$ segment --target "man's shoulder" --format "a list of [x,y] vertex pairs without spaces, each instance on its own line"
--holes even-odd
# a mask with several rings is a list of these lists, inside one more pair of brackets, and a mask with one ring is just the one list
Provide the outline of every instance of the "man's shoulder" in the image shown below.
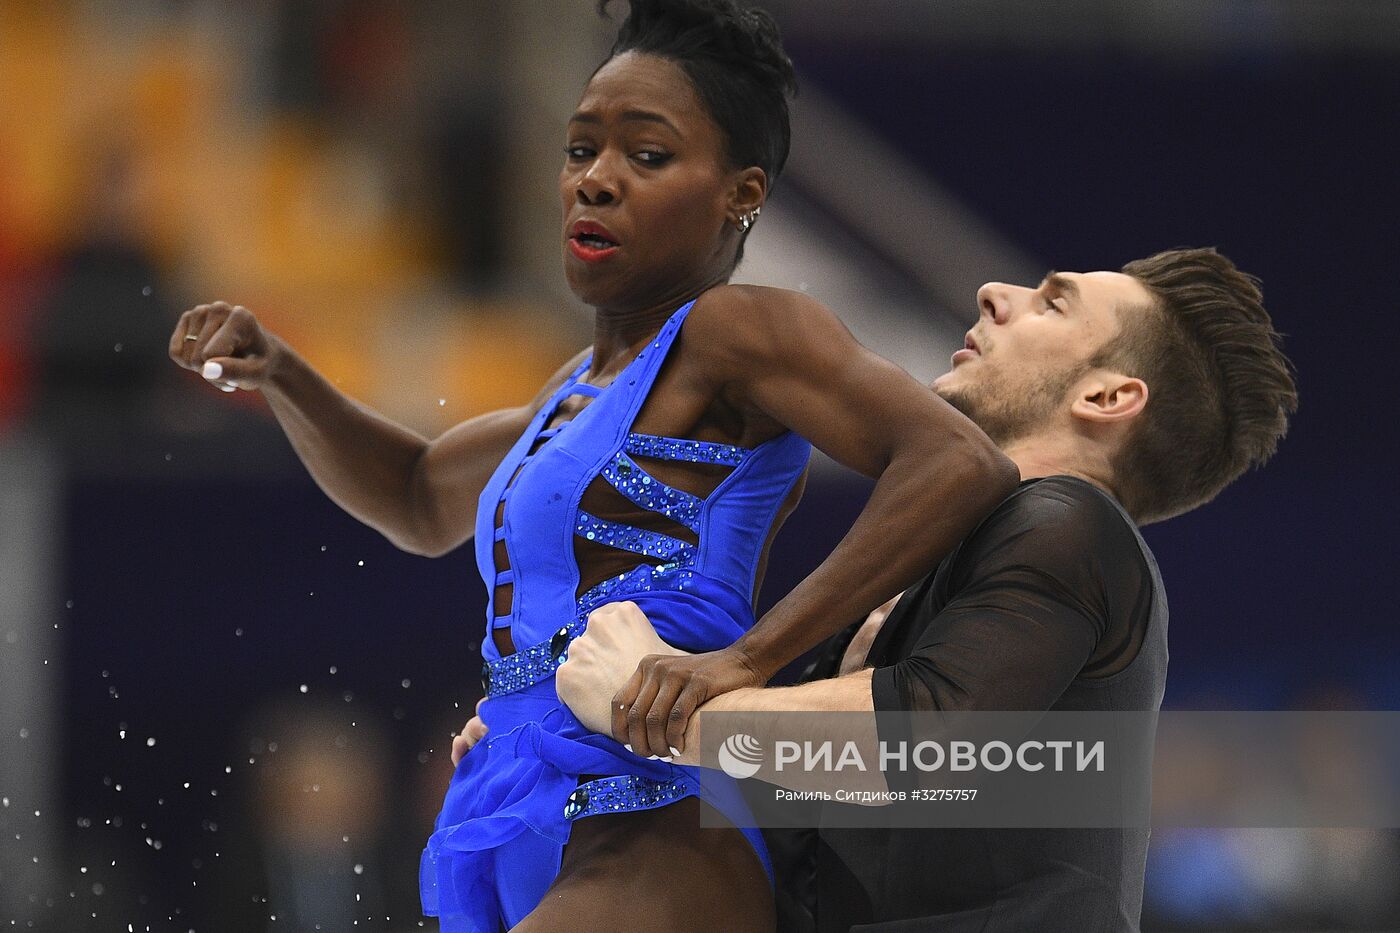
[[1023,481],[978,527],[964,542],[963,551],[985,553],[987,548],[1001,548],[1013,542],[1038,543],[1062,552],[1133,550],[1141,542],[1132,522],[1107,492],[1084,480],[1069,475],[1057,475]]
[[1054,475],[1023,481],[993,512],[991,517],[1014,517],[1039,524],[1061,525],[1073,522],[1097,521],[1132,529],[1131,522],[1109,494],[1088,481],[1070,475]]

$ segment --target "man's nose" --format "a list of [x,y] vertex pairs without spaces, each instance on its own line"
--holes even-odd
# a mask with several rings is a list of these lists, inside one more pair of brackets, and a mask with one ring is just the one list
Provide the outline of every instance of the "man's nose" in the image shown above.
[[1010,313],[1010,286],[997,282],[993,282],[982,285],[977,294],[980,314],[996,324],[1005,323]]

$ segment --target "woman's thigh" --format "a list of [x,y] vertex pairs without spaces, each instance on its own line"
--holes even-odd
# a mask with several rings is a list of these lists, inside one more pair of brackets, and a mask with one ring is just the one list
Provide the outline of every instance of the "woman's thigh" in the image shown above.
[[768,877],[747,838],[734,827],[701,828],[701,807],[713,817],[716,812],[696,796],[660,808],[584,818],[572,825],[570,842],[564,849],[560,873],[538,906],[513,929],[518,933],[546,933],[656,929],[672,931],[733,931],[737,933],[771,933],[775,927],[773,896]]

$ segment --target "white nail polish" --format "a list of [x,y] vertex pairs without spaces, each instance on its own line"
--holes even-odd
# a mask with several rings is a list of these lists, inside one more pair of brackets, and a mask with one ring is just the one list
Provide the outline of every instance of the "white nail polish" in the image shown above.
[[219,385],[218,388],[222,391],[227,393],[236,391],[235,387],[231,385]]
[[671,746],[670,749],[672,756],[679,756],[682,752],[673,746]]
[[217,379],[221,377],[223,372],[221,364],[212,360],[206,362],[203,367],[202,372],[203,377],[209,380]]
[[624,744],[624,747],[629,753],[633,753],[633,749],[631,745],[629,744]]

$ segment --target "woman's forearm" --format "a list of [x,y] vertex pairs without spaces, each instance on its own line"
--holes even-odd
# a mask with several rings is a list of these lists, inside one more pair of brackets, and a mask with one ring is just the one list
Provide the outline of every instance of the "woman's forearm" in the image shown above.
[[1018,471],[970,422],[966,432],[940,437],[912,426],[910,441],[899,448],[879,476],[868,503],[848,533],[822,564],[734,645],[765,678],[925,574],[1016,486]]
[[349,514],[384,534],[396,546],[415,553],[426,553],[429,549],[420,513],[414,504],[414,470],[428,448],[428,440],[415,432],[393,422],[344,394],[282,340],[269,334],[276,362],[262,391],[290,443],[320,488]]

